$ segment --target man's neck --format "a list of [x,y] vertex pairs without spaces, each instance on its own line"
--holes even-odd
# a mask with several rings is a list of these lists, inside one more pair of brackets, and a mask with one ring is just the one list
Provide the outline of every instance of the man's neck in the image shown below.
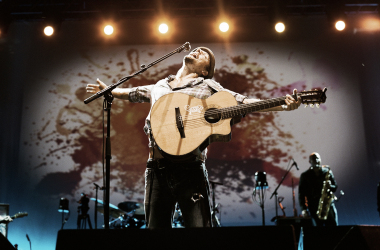
[[321,166],[319,165],[313,165],[315,166],[311,166],[315,173],[318,174],[321,172]]

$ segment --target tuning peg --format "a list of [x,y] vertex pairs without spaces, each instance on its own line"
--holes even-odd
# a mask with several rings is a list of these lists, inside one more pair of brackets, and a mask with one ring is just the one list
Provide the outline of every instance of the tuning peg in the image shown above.
[[314,104],[310,104],[310,107],[313,108],[314,108]]
[[316,106],[318,108],[321,106],[319,105],[321,104],[317,103]]

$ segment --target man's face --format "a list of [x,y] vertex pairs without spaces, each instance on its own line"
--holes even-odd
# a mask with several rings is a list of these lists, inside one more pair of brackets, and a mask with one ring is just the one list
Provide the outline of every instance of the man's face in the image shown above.
[[206,70],[210,64],[210,61],[209,54],[205,51],[199,48],[196,50],[191,52],[187,55],[185,56],[184,61],[185,65],[189,68],[192,73],[196,73],[201,76],[202,75],[206,76],[201,72]]
[[319,154],[318,153],[315,153],[311,154],[309,158],[309,163],[310,161],[311,166],[316,167],[320,167],[321,165],[321,158]]

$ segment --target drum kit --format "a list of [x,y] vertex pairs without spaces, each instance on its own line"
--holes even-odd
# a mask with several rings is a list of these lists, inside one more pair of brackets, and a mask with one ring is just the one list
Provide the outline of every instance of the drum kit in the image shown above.
[[[144,204],[142,203],[131,201],[120,202],[117,207],[113,204],[109,204],[109,215],[111,219],[109,223],[110,224],[110,228],[115,229],[138,228],[145,228],[146,226],[145,217]],[[175,212],[173,218],[173,228],[179,228],[183,227],[183,222],[181,210],[177,204],[175,208]],[[97,199],[97,211],[104,215],[104,201]],[[95,197],[90,200],[96,201]]]

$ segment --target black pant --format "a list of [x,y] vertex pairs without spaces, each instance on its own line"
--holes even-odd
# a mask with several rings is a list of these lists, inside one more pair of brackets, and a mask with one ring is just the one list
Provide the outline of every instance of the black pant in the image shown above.
[[206,167],[203,162],[197,161],[175,163],[164,159],[148,161],[145,176],[145,208],[146,220],[148,228],[171,228],[176,203],[178,202],[183,218],[185,227],[211,227],[211,209],[209,195],[209,186]]

